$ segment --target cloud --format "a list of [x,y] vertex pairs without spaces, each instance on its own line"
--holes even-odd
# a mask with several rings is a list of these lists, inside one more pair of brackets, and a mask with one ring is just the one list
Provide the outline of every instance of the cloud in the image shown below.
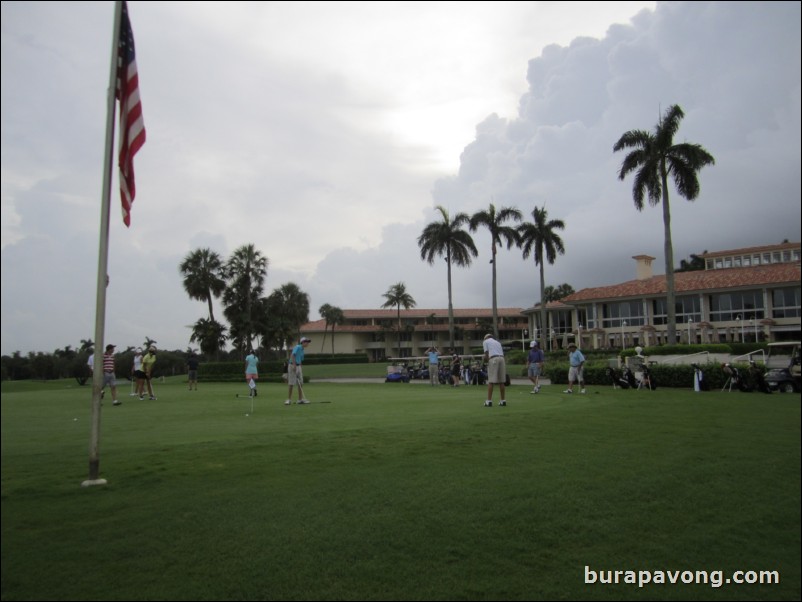
[[[566,254],[546,269],[547,285],[566,282],[578,289],[634,278],[633,254],[651,254],[662,267],[663,228],[660,208],[633,209],[630,181],[616,178],[623,155],[612,153],[613,144],[627,129],[652,129],[667,106],[678,103],[687,114],[675,139],[702,144],[717,160],[700,173],[701,195],[691,204],[671,190],[675,263],[696,252],[800,239],[800,10],[798,2],[670,2],[627,18],[647,3],[465,4],[457,16],[449,3],[410,6],[361,3],[315,4],[312,11],[293,3],[205,3],[188,10],[183,3],[130,3],[148,140],[136,159],[138,193],[129,230],[122,227],[114,177],[110,235],[107,337],[120,345],[140,344],[147,335],[169,349],[188,345],[189,325],[205,314],[205,306],[184,294],[177,265],[191,250],[208,246],[225,257],[242,244],[254,243],[270,260],[267,291],[292,280],[310,294],[313,312],[325,302],[346,308],[378,308],[389,285],[402,280],[421,308],[447,307],[445,262],[421,262],[416,240],[439,204],[470,214],[490,204],[518,207],[529,220],[534,206],[546,206],[550,217],[564,220]],[[2,3],[2,352],[52,349],[93,337],[95,295],[111,4]],[[540,295],[535,263],[505,249],[498,257],[500,306],[529,307]],[[490,306],[489,237],[481,231],[474,235],[480,254],[470,269],[454,269],[454,307]]]

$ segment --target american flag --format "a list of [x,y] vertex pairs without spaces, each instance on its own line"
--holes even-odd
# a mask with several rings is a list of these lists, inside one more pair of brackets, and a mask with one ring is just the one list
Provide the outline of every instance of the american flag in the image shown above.
[[127,3],[123,0],[119,39],[116,96],[119,101],[120,118],[119,133],[119,162],[120,176],[119,180],[122,206],[123,220],[126,226],[130,226],[130,210],[136,194],[133,157],[144,144],[146,137],[138,86],[138,76],[133,35],[128,14]]

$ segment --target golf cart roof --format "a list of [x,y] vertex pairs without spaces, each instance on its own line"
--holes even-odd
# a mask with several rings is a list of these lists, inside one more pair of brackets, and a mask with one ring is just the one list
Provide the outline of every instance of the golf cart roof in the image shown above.
[[802,343],[799,341],[784,341],[780,342],[776,342],[768,343],[768,348],[787,347],[799,347]]

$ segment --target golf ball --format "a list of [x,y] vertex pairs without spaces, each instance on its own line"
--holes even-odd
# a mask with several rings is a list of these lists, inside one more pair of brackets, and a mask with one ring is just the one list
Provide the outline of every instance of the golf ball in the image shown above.
[[247,417],[250,415],[246,413],[245,416]]

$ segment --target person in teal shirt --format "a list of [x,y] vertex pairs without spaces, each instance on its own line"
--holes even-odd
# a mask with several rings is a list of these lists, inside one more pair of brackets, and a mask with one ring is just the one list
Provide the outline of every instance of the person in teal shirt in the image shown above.
[[258,368],[259,358],[255,355],[255,351],[251,348],[249,355],[246,356],[245,361],[245,378],[250,390],[249,395],[255,397],[257,393],[256,383],[258,379]]
[[288,363],[288,379],[289,391],[287,400],[284,401],[285,405],[291,405],[294,385],[298,384],[298,397],[297,404],[306,404],[311,403],[305,397],[303,393],[303,379],[302,366],[304,358],[306,346],[311,343],[311,339],[302,336],[299,343],[292,350]]

